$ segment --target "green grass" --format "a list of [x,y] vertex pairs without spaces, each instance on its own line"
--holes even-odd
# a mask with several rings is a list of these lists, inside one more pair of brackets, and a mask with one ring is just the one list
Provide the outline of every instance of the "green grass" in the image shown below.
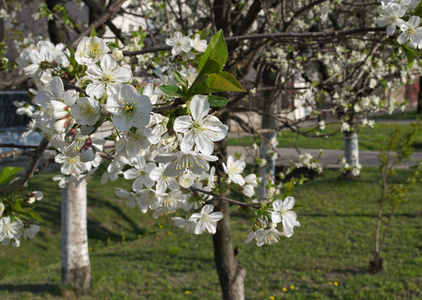
[[419,114],[415,111],[404,111],[406,112],[401,112],[390,114],[386,114],[374,117],[374,119],[389,120],[416,120],[417,118],[421,119],[422,118],[422,114]]
[[[339,132],[334,135],[327,136],[327,134],[335,132],[339,130],[339,124],[329,124],[324,131],[319,131],[321,137],[313,138],[308,138],[301,135],[294,134],[289,131],[283,131],[278,133],[278,147],[291,147],[295,145],[300,148],[315,149],[344,149],[344,136],[342,132]],[[401,129],[403,133],[410,130],[410,125],[406,124],[388,123],[377,123],[374,128],[370,128],[367,126],[361,126],[359,129],[359,150],[383,150],[389,138],[389,135],[397,129]],[[254,143],[260,144],[260,137],[256,136],[245,136],[241,138],[233,138],[228,141],[228,145],[235,146],[248,146]],[[416,151],[422,151],[422,135],[420,135],[416,138],[415,145]],[[304,131],[309,131],[310,129],[305,128]],[[312,133],[314,136],[315,132]]]
[[[421,201],[422,186],[416,186],[411,195],[411,200],[397,211],[397,215],[393,220],[384,255],[387,264],[385,273],[374,275],[368,273],[369,262],[372,258],[377,209],[376,200],[379,177],[376,169],[364,169],[361,178],[355,181],[340,180],[336,171],[327,171],[320,177],[297,188],[293,194],[297,200],[296,212],[302,225],[291,238],[283,238],[277,245],[260,248],[253,244],[244,244],[248,231],[248,223],[233,206],[232,225],[234,236],[234,245],[242,248],[238,258],[247,271],[245,290],[247,299],[267,299],[271,296],[282,299],[422,299],[422,205]],[[170,217],[162,217],[157,220],[136,210],[131,210],[114,197],[114,186],[127,187],[131,184],[120,181],[102,186],[97,178],[88,185],[89,203],[88,217],[90,254],[93,277],[93,289],[81,299],[222,299],[213,259],[212,238],[207,235],[197,236],[189,235],[172,226]],[[32,241],[23,241],[20,248],[2,247],[0,253],[0,299],[74,299],[75,295],[69,290],[60,288],[60,199],[58,186],[49,180],[51,173],[36,176],[30,184],[30,189],[42,189],[46,196],[37,208],[44,218],[39,235]],[[407,171],[398,171],[394,181],[403,181]]]

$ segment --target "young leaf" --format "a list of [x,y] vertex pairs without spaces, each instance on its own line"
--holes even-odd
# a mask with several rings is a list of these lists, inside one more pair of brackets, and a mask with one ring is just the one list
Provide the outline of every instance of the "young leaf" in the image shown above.
[[413,15],[417,16],[422,17],[422,3],[421,1],[415,9],[412,15]]
[[227,99],[223,97],[215,96],[211,95],[209,96],[208,97],[208,101],[211,107],[218,107],[226,105],[228,103],[228,99]]
[[33,219],[37,219],[35,220],[43,221],[43,218],[38,214],[33,211],[28,211],[24,213],[28,215]]
[[212,37],[206,50],[203,55],[202,55],[198,65],[198,73],[204,73],[202,74],[210,73],[206,70],[202,72],[204,67],[210,68],[210,62],[214,62],[211,64],[214,66],[216,62],[220,70],[222,70],[228,58],[228,53],[226,44],[224,38],[223,31],[221,30]]
[[401,46],[407,58],[409,66],[409,69],[411,69],[414,61],[416,57],[420,55],[420,53],[413,49],[412,49],[405,45],[403,45]]
[[176,97],[176,96],[181,97],[183,97],[184,96],[182,91],[178,86],[170,85],[163,85],[159,87],[161,91],[165,94],[169,96]]
[[8,183],[15,178],[19,171],[20,171],[24,168],[12,167],[4,167],[0,172],[0,185],[6,184]]
[[195,94],[202,94],[218,92],[224,92],[228,91],[239,92],[246,92],[235,78],[234,76],[227,72],[219,71],[221,72],[209,74],[207,80],[195,89]]
[[94,26],[91,27],[90,38],[96,37],[94,36],[97,36],[97,33],[94,27]]
[[176,81],[182,86],[185,91],[187,89],[189,84],[188,82],[179,72],[175,71],[173,73]]

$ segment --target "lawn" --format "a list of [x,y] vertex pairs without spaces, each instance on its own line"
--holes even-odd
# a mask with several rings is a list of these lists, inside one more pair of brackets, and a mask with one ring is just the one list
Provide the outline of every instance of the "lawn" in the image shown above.
[[[277,299],[398,299],[422,298],[422,204],[421,200],[422,186],[415,187],[411,195],[411,200],[398,210],[397,215],[393,220],[384,255],[387,270],[383,273],[374,275],[368,273],[369,262],[372,256],[377,209],[375,196],[379,191],[377,169],[363,169],[361,178],[355,181],[338,180],[338,172],[326,171],[322,176],[295,189],[293,195],[297,200],[296,212],[301,225],[290,239],[284,238],[276,245],[260,248],[253,244],[244,244],[248,231],[248,223],[233,206],[233,218],[234,244],[242,249],[238,257],[246,270],[245,291],[247,299],[269,299],[271,295]],[[119,181],[102,186],[97,176],[88,186],[89,204],[88,220],[90,253],[93,276],[93,289],[81,299],[222,299],[213,259],[212,240],[209,235],[197,236],[189,235],[174,227],[169,217],[162,217],[157,220],[138,211],[127,208],[122,202],[114,198],[115,186],[129,187],[130,183]],[[37,208],[45,220],[37,237],[32,241],[23,241],[20,248],[2,247],[0,253],[0,299],[43,299],[76,298],[72,291],[60,289],[60,202],[59,189],[56,183],[49,181],[53,173],[38,175],[30,184],[30,189],[42,189],[46,196]],[[398,171],[393,180],[403,182],[407,171]]]
[[391,114],[385,114],[374,117],[374,119],[378,119],[397,120],[416,120],[417,118],[421,119],[422,118],[422,114],[419,114],[415,111],[405,111],[403,112],[398,112]]
[[[295,145],[300,148],[315,149],[344,149],[344,137],[342,132],[338,132],[333,135],[328,135],[340,130],[339,124],[329,124],[324,131],[319,130],[320,137],[312,138],[308,138],[302,135],[293,134],[291,131],[283,131],[278,133],[278,147],[291,147]],[[359,150],[374,150],[381,151],[387,142],[390,134],[399,128],[403,133],[410,130],[410,125],[406,124],[392,123],[376,123],[375,127],[371,128],[367,126],[360,126],[359,131]],[[228,145],[235,146],[248,146],[254,143],[260,144],[260,138],[257,136],[245,136],[241,138],[233,138],[228,141]],[[415,145],[416,151],[422,151],[422,135],[420,135],[416,138]],[[309,131],[309,128],[304,128],[303,131]],[[315,131],[311,134],[315,135]]]

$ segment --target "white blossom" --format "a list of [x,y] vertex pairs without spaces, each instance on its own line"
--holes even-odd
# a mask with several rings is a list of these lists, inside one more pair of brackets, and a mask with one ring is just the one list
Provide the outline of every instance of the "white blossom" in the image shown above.
[[297,220],[297,214],[291,210],[295,204],[295,199],[289,195],[284,201],[280,200],[273,201],[273,211],[271,215],[272,222],[276,224],[282,222],[285,235],[290,238],[293,234],[293,228],[296,226],[300,226],[300,224]]
[[222,124],[217,117],[208,115],[210,107],[207,96],[200,96],[198,95],[193,97],[190,103],[190,111],[192,116],[181,116],[177,118],[174,123],[174,129],[176,132],[183,133],[184,137],[181,143],[181,147],[182,151],[190,151],[195,146],[202,153],[206,155],[212,154],[214,147],[214,142],[222,140],[226,137],[228,130],[227,125]]
[[79,43],[77,49],[75,53],[75,58],[78,64],[85,65],[89,65],[97,63],[103,57],[109,52],[109,48],[106,45],[103,39],[96,37],[84,37]]
[[[86,72],[86,76],[81,79],[84,80],[92,80],[92,83],[89,84],[86,89],[86,92],[90,97],[99,99],[107,92],[108,96],[114,95],[118,94],[118,88],[124,83],[131,81],[133,76],[131,71],[128,67],[124,66],[119,66],[113,56],[107,54],[102,57],[100,62],[100,66],[93,64],[89,65]],[[121,99],[119,97],[118,101]]]
[[106,106],[108,111],[113,114],[113,123],[119,130],[128,131],[132,127],[141,128],[145,128],[149,122],[152,109],[152,105],[150,99],[143,95],[139,95],[135,88],[130,85],[123,85],[119,91],[109,97]]
[[212,234],[216,234],[216,230],[217,222],[223,218],[223,214],[220,212],[213,212],[214,208],[214,206],[210,204],[205,204],[200,213],[195,213],[190,216],[189,220],[192,221],[196,222],[196,224],[194,232],[196,234],[202,234],[203,232],[207,232]]
[[230,155],[227,161],[227,166],[224,162],[223,165],[224,170],[229,176],[230,180],[237,184],[242,186],[245,184],[245,180],[242,176],[241,174],[246,166],[245,162],[241,160],[234,160],[234,156]]
[[33,239],[38,231],[39,231],[40,227],[34,224],[32,224],[28,226],[30,227],[24,227],[24,231],[23,236],[25,240],[29,239]]
[[170,38],[166,39],[166,44],[172,47],[171,51],[174,56],[180,54],[181,51],[186,52],[186,53],[190,51],[192,46],[191,47],[190,38],[185,36],[184,36],[179,32],[175,32],[173,38]]

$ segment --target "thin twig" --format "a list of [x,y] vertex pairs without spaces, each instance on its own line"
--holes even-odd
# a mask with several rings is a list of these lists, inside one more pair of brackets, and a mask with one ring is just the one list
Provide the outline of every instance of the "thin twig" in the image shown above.
[[236,204],[240,206],[256,208],[257,209],[261,208],[261,206],[259,205],[246,203],[235,200],[225,197],[218,195],[216,195],[211,192],[206,191],[195,187],[190,187],[190,188],[193,192],[197,192],[213,196],[214,197],[222,200]]

